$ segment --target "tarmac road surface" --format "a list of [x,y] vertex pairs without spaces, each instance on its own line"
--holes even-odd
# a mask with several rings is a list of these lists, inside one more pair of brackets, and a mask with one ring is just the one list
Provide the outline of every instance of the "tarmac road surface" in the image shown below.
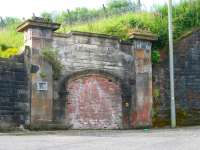
[[75,130],[67,131],[37,132],[31,132],[7,133],[0,133],[0,150],[200,150],[200,127],[195,127],[191,128],[170,129],[148,130],[125,130],[117,131],[119,130],[99,131],[94,130],[90,131],[86,130],[82,131]]

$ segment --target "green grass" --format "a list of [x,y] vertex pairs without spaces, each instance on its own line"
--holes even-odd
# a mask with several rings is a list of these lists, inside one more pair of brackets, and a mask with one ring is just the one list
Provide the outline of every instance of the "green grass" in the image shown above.
[[10,24],[3,28],[0,28],[0,57],[7,58],[11,57],[15,55],[19,54],[20,49],[23,45],[23,34],[21,33],[16,32],[16,27],[18,26],[20,22],[15,22],[17,23]]
[[129,34],[133,28],[132,29],[131,23],[130,25],[131,20],[137,20],[140,18],[143,20],[149,20],[150,23],[153,17],[154,18],[152,14],[150,13],[128,13],[118,16],[114,16],[107,18],[106,18],[93,22],[81,24],[76,24],[71,26],[69,25],[64,25],[57,31],[60,32],[68,32],[72,30],[78,31],[89,32],[101,33],[113,35],[118,36],[123,39],[128,39],[129,35]]
[[[168,41],[167,12],[167,6],[161,6],[157,8],[157,11],[150,13],[145,12],[141,13],[127,13],[122,15],[109,17],[92,22],[86,23],[79,23],[72,25],[67,25],[63,24],[61,28],[57,31],[66,33],[72,30],[78,31],[91,32],[101,33],[118,36],[124,40],[128,40],[130,33],[134,30],[145,30],[150,31],[158,35],[158,40],[153,46],[153,50],[161,50],[168,45]],[[173,16],[174,22],[173,21],[174,27],[174,39],[179,39],[181,36],[195,28],[200,28],[200,0],[196,0],[190,1],[187,0],[173,7],[173,12],[174,12]],[[0,45],[6,45],[6,47],[14,47],[19,49],[23,44],[23,35],[16,32],[16,26],[20,24],[20,22],[16,22],[16,23],[8,25],[6,28],[0,29]]]
[[[102,33],[119,36],[123,39],[127,40],[130,33],[134,30],[138,30],[138,29],[151,31],[153,33],[157,34],[159,39],[155,45],[154,43],[153,49],[162,50],[168,43],[168,25],[167,6],[162,6],[158,7],[156,12],[150,13],[128,13],[118,16],[114,16],[107,18],[99,20],[99,21],[81,24],[76,24],[72,26],[67,25],[63,25],[59,32],[67,32],[71,30]],[[173,21],[174,27],[174,39],[178,39],[187,32],[192,30],[192,29],[200,27],[200,0],[196,0],[190,1],[187,0],[173,7],[173,12],[174,12],[173,16],[174,22]]]
[[19,24],[19,22],[17,22],[11,25],[9,25],[4,28],[0,28],[0,45],[5,45],[9,47],[21,48],[19,47],[23,46],[23,34],[21,33],[16,32],[16,28]]

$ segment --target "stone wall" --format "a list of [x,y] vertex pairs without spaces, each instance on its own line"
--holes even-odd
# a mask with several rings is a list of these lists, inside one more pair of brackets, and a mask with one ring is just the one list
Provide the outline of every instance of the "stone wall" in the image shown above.
[[[150,33],[133,33],[130,40],[130,43],[121,41],[118,37],[102,34],[73,31],[69,33],[63,34],[53,32],[61,26],[56,23],[47,22],[41,18],[35,17],[34,19],[25,21],[16,29],[20,32],[24,32],[25,44],[30,47],[31,51],[30,61],[37,71],[31,73],[31,125],[55,123],[76,129],[97,129],[142,128],[151,126],[152,90],[152,85],[151,52],[151,41],[156,40],[156,36]],[[53,66],[43,58],[42,51],[45,49],[50,49],[57,50],[58,54],[55,58],[62,64],[62,68],[60,76],[57,80],[53,80]],[[45,90],[42,90],[37,86],[43,83],[47,86]],[[88,113],[86,111],[88,107]]]
[[[53,31],[49,30],[29,29],[31,33],[31,34],[28,35],[31,37],[31,44],[31,48],[32,54],[30,59],[32,64],[38,68],[36,72],[32,72],[31,76],[32,80],[31,95],[31,119],[32,125],[42,123],[40,124],[52,122],[52,118],[53,98],[52,100],[53,94],[53,79],[52,66],[46,61],[42,55],[42,51],[46,48],[47,49],[51,47],[51,42],[52,38],[51,33]],[[47,83],[47,88],[46,90],[42,90],[38,89],[39,83]]]
[[[118,37],[107,36],[93,33],[72,32],[68,34],[55,34],[53,41],[53,47],[59,51],[59,55],[60,59],[64,66],[64,70],[63,74],[68,75],[78,71],[89,70],[101,70],[109,72],[121,78],[128,78],[131,74],[133,77],[134,73],[130,71],[132,70],[131,66],[133,62],[133,56],[122,51],[121,49],[122,47],[119,41]],[[131,51],[131,45],[129,45],[129,51]]]
[[[152,84],[151,54],[151,43],[149,39],[142,39],[142,36],[136,38],[141,40],[132,40],[135,41],[130,43],[119,41],[121,40],[117,37],[102,34],[81,32],[71,32],[67,34],[54,34],[53,43],[53,47],[58,50],[59,58],[63,65],[62,78],[53,85],[57,88],[54,88],[54,116],[55,120],[69,124],[67,114],[69,107],[66,107],[70,98],[69,97],[71,90],[67,91],[66,92],[68,80],[78,74],[83,76],[94,73],[101,75],[103,74],[110,78],[109,76],[116,78],[120,81],[120,88],[121,94],[117,99],[121,99],[120,105],[121,105],[121,114],[117,114],[122,116],[120,121],[116,119],[114,124],[108,126],[104,123],[101,127],[99,126],[96,128],[116,128],[116,124],[118,128],[139,128],[151,126],[152,89]],[[80,82],[80,86],[83,91],[85,85]],[[108,96],[107,100],[112,101],[114,99]],[[84,128],[92,128],[90,125]],[[108,81],[106,87],[110,86]],[[86,89],[92,88],[89,85]],[[74,95],[78,95],[77,94],[74,90]],[[110,111],[115,110],[110,108]],[[116,118],[117,115],[112,115]],[[101,92],[97,94],[102,94]],[[120,112],[118,109],[117,112]],[[94,96],[93,99],[95,101]],[[113,104],[113,106],[117,103]],[[87,121],[85,121],[86,125]]]
[[[200,30],[196,30],[193,32],[185,36],[175,44],[174,53],[175,89],[176,108],[177,114],[177,125],[181,126],[186,125],[200,125],[200,75],[199,77],[200,71]],[[167,54],[162,55],[162,56],[166,55],[161,64],[154,66],[153,70],[154,82],[154,126],[163,126],[170,125],[170,98],[169,81],[169,77],[168,58]]]
[[[169,79],[168,57],[165,52],[161,57],[166,56],[160,64],[154,66],[153,71],[153,80],[152,77],[151,54],[151,42],[157,40],[156,36],[149,33],[133,33],[130,37],[131,43],[123,42],[117,37],[103,34],[80,32],[71,32],[67,34],[54,33],[61,25],[49,22],[37,17],[32,20],[27,20],[18,27],[18,32],[25,32],[25,44],[31,48],[30,62],[37,68],[37,72],[32,72],[31,81],[31,124],[48,123],[55,122],[69,127],[93,129],[98,128],[144,128],[152,125],[152,114],[154,127],[170,125],[170,112]],[[181,39],[175,46],[175,88],[177,115],[177,125],[186,125],[199,124],[200,102],[200,66],[200,29]],[[63,66],[60,77],[57,81],[52,78],[53,72],[52,67],[48,62],[43,59],[41,52],[44,49],[52,49],[58,50],[58,58]],[[41,81],[49,84],[46,90],[38,90],[36,85]],[[101,112],[97,115],[95,109],[108,110],[108,113]],[[153,104],[154,106],[152,111],[152,79],[153,81],[153,93],[154,97]],[[104,120],[110,118],[107,125]],[[78,91],[83,95],[80,98]],[[16,104],[10,105],[14,108]],[[40,75],[45,73],[45,77]],[[103,114],[104,119],[100,118]],[[88,112],[85,111],[88,107]]]
[[9,59],[4,59],[0,58],[0,128],[5,128],[11,126],[17,126],[21,124],[27,124],[29,123],[29,119],[30,105],[28,97],[29,92],[28,91],[28,76],[26,66],[24,62],[24,55],[20,56]]
[[[54,94],[54,114],[55,120],[61,122],[65,122],[70,123],[66,120],[69,120],[67,112],[70,107],[66,106],[71,100],[70,96],[71,90],[66,92],[68,80],[69,80],[78,74],[82,76],[90,74],[97,74],[94,76],[104,75],[106,79],[101,79],[107,81],[108,81],[111,76],[114,80],[116,78],[120,81],[118,93],[116,89],[116,93],[119,96],[114,99],[119,103],[110,103],[114,98],[111,98],[107,92],[107,100],[102,92],[98,93],[99,91],[106,92],[104,87],[110,87],[112,82],[104,82],[105,85],[102,87],[100,86],[96,94],[102,94],[101,102],[98,109],[108,101],[107,104],[111,104],[113,108],[104,108],[110,110],[110,113],[106,111],[107,115],[112,114],[113,118],[116,118],[116,120],[112,120],[113,124],[105,123],[100,124],[95,128],[119,128],[126,127],[130,126],[129,117],[130,109],[128,108],[132,102],[131,98],[134,94],[130,91],[133,90],[133,83],[131,86],[130,81],[134,82],[134,68],[132,67],[134,63],[134,59],[131,54],[132,44],[128,43],[120,43],[119,38],[101,34],[90,33],[76,32],[72,32],[68,34],[54,34],[53,43],[53,47],[58,50],[59,54],[59,58],[63,65],[62,77],[59,81],[55,82],[55,87],[54,93],[60,93],[58,94]],[[114,110],[114,105],[121,106],[120,110],[115,110],[120,114],[114,113],[113,115],[111,110]],[[74,128],[92,128],[91,123],[90,126],[76,126],[76,124]],[[79,83],[81,90],[87,85]],[[78,91],[73,90],[75,96],[78,94]],[[95,122],[92,118],[88,122]],[[102,82],[97,80],[98,84],[104,83]],[[85,89],[93,88],[89,86]],[[98,106],[94,105],[93,109]],[[95,101],[95,97],[93,97],[93,101]],[[85,100],[85,107],[87,103]],[[92,111],[89,113],[94,114]],[[97,78],[93,79],[96,81]],[[129,105],[127,107],[124,105]],[[87,125],[87,120],[85,122]],[[84,100],[84,97],[81,99]],[[117,100],[118,99],[122,101]]]
[[[30,77],[31,83],[30,87],[31,91],[30,95],[31,101],[31,125],[34,126],[40,124],[47,124],[52,122],[53,120],[53,78],[52,67],[44,58],[42,54],[42,50],[52,48],[52,45],[53,31],[59,28],[59,24],[55,23],[46,22],[40,18],[36,18],[37,21],[33,20],[27,20],[18,27],[17,30],[19,32],[24,32],[24,45],[30,47],[30,63],[34,66],[35,70],[32,73]],[[42,84],[44,87],[46,88],[42,89],[41,90],[40,86]]]
[[150,41],[140,40],[135,40],[133,46],[134,44],[134,51],[133,49],[134,57],[135,61],[134,62],[135,82],[135,94],[133,100],[135,106],[133,110],[131,113],[130,118],[131,116],[131,122],[132,126],[141,128],[144,127],[150,127],[152,126],[152,122],[151,118],[152,114],[151,115],[152,109],[152,72],[151,53],[151,47],[152,43]]

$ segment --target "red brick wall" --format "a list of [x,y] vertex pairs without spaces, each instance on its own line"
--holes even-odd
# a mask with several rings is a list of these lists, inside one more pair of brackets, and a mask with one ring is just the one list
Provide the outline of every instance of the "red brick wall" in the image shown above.
[[67,89],[68,93],[67,100],[67,116],[70,121],[72,128],[77,129],[81,128],[86,129],[88,128],[93,129],[101,129],[105,128],[110,129],[116,129],[122,127],[122,105],[121,90],[120,85],[111,79],[107,78],[102,75],[90,74],[91,75],[81,76],[68,82]]

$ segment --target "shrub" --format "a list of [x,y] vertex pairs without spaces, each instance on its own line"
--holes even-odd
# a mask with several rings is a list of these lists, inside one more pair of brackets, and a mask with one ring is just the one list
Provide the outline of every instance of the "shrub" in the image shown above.
[[159,51],[154,50],[153,52],[152,50],[152,63],[155,64],[159,63],[160,59],[160,55]]
[[0,57],[3,58],[9,58],[18,54],[19,54],[19,50],[16,48],[14,48],[2,49],[6,47],[2,46],[4,47],[1,46],[0,49]]

